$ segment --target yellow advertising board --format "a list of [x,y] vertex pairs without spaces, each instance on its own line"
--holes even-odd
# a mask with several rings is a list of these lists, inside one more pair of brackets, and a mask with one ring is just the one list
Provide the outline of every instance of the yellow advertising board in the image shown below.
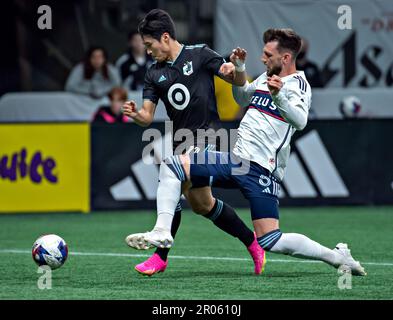
[[4,213],[19,212],[76,211],[88,212],[90,208],[90,132],[88,123],[71,123],[67,124],[0,124],[0,212]]

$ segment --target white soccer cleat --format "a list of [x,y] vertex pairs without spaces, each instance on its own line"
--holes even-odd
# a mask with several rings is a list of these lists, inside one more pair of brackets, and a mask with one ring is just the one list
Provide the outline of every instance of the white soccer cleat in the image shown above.
[[154,247],[161,248],[171,248],[174,241],[172,236],[170,232],[166,230],[157,228],[149,232],[143,233],[132,234],[126,237],[125,241],[126,241],[127,245],[133,248],[140,250],[146,250]]
[[138,233],[136,234],[132,234],[127,236],[125,240],[128,246],[140,250],[146,250],[152,248],[152,246],[148,245],[144,239],[144,235],[147,233]]
[[343,262],[339,267],[342,271],[340,272],[345,272],[346,269],[351,271],[351,274],[354,275],[359,276],[363,276],[367,275],[367,274],[362,266],[360,265],[359,261],[355,261],[352,256],[350,252],[350,249],[348,249],[348,245],[344,243],[338,243],[335,248],[333,250],[340,254],[343,258]]

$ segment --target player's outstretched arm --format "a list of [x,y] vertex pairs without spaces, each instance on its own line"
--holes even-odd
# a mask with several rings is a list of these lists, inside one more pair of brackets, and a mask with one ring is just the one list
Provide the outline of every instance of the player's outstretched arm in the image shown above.
[[247,75],[245,69],[245,61],[247,53],[245,49],[244,49],[238,47],[233,50],[229,60],[232,62],[225,63],[221,66],[220,71],[221,78],[230,83],[236,86],[240,86],[240,87],[244,86],[247,80]]
[[128,101],[124,104],[122,109],[124,114],[125,115],[131,118],[139,125],[144,127],[149,126],[152,122],[153,120],[156,107],[156,104],[149,100],[144,100],[142,107],[139,111],[137,108],[137,106],[135,101]]
[[240,87],[244,86],[247,82],[247,75],[245,65],[245,61],[247,56],[247,52],[244,48],[237,47],[235,50],[234,48],[230,57],[230,61],[232,62],[235,67],[235,73],[234,78],[235,80],[233,84]]
[[234,99],[240,106],[244,107],[248,106],[250,98],[254,93],[256,89],[257,84],[257,80],[255,80],[250,84],[247,79],[247,75],[245,66],[245,62],[247,54],[247,50],[238,47],[233,50],[230,59],[235,67],[235,76],[239,81],[239,83],[235,83],[232,87],[232,91]]

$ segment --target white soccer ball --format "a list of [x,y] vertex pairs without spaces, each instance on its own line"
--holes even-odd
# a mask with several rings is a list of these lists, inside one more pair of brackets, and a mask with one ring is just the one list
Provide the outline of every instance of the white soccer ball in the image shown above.
[[38,238],[35,242],[32,249],[32,256],[34,261],[40,266],[46,265],[50,267],[52,270],[61,267],[65,262],[68,256],[68,248],[66,242],[60,237],[54,234],[47,234],[49,235],[44,235]]
[[346,96],[348,97],[344,97],[340,104],[339,108],[341,113],[344,117],[345,118],[354,118],[358,117],[361,110],[361,103],[359,99],[355,96]]

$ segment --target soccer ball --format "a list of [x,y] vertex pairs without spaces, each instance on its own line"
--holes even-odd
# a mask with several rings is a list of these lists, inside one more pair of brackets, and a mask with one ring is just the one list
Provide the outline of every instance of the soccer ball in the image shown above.
[[35,241],[32,250],[32,256],[34,261],[40,266],[47,265],[53,270],[58,268],[62,266],[65,262],[68,256],[68,248],[66,242],[60,237],[54,234],[48,234],[40,237]]
[[346,96],[340,103],[339,109],[344,118],[354,118],[358,117],[361,110],[361,103],[359,99],[357,97],[353,96]]

